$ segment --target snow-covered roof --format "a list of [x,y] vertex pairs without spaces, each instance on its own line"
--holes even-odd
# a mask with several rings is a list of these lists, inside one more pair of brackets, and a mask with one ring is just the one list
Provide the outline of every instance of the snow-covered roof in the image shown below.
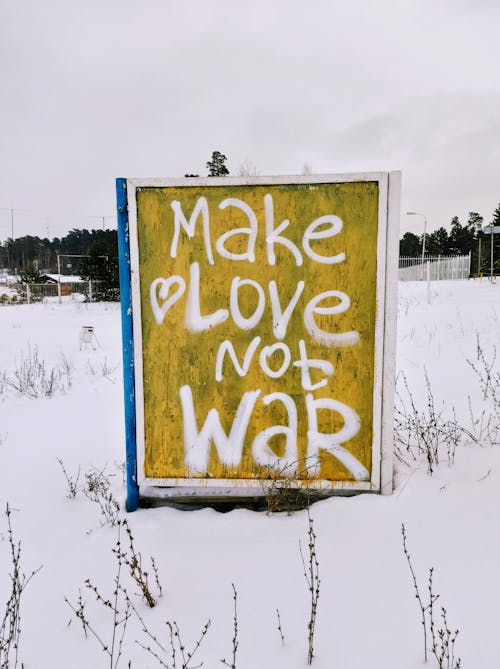
[[43,276],[57,283],[60,279],[60,284],[67,283],[73,283],[82,282],[82,278],[77,275],[67,275],[51,274],[45,273]]

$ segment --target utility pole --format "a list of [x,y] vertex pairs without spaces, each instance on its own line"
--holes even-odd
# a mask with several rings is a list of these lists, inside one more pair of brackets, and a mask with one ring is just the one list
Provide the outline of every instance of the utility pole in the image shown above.
[[10,213],[11,236],[11,239],[14,240],[14,217],[15,211],[29,211],[27,210],[23,210],[11,208],[0,208],[1,211],[5,211]]
[[478,261],[477,272],[478,278],[480,278],[481,272],[481,237],[479,237],[478,242]]

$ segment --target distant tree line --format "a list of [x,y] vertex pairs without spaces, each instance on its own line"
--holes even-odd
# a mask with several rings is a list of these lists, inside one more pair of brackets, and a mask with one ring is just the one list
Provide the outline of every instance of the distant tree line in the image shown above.
[[[57,274],[60,268],[62,274],[79,276],[84,280],[100,281],[110,289],[110,295],[116,296],[119,284],[118,249],[117,232],[113,230],[99,230],[73,229],[65,237],[51,239],[28,235],[14,239],[10,238],[0,245],[0,270],[5,270],[20,277],[21,283],[42,283],[46,274]],[[224,176],[229,174],[226,164],[227,157],[219,151],[213,151],[211,159],[206,165],[210,176]],[[186,174],[185,177],[197,177],[197,174]]]
[[61,273],[78,275],[86,280],[90,279],[101,280],[118,287],[118,246],[116,230],[83,230],[73,229],[64,237],[51,239],[34,236],[25,236],[14,239],[10,238],[0,246],[0,269],[7,269],[10,273],[41,280],[42,274],[58,273],[58,254]]
[[[490,269],[491,241],[491,235],[483,232],[484,218],[477,212],[469,212],[467,222],[463,225],[456,215],[451,220],[450,232],[442,227],[426,235],[425,244],[425,256],[453,255],[465,255],[471,253],[471,274],[488,274]],[[418,236],[408,231],[400,240],[400,256],[420,257],[422,253],[423,235]],[[498,272],[500,268],[500,234],[495,234],[494,239],[494,271]],[[500,203],[493,213],[490,225],[500,226]]]

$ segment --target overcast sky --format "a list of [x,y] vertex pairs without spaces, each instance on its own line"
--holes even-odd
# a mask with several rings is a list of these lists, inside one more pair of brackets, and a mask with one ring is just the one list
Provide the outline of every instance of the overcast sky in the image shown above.
[[[103,221],[91,216],[108,216],[105,227],[115,227],[114,177],[182,176],[187,172],[204,174],[213,149],[226,154],[232,175],[245,160],[254,164],[260,174],[301,174],[305,160],[315,173],[402,170],[402,212],[413,209],[427,215],[429,230],[448,225],[453,214],[465,221],[470,210],[480,211],[487,223],[500,200],[500,5],[497,0],[250,0],[0,0],[0,241],[11,235],[10,208],[14,208],[15,235],[61,236],[74,227],[99,227]],[[402,214],[401,231],[423,232],[423,220]]]

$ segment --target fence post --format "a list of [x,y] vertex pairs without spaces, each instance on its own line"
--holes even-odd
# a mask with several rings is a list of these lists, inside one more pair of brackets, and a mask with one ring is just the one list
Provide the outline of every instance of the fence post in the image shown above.
[[430,292],[430,263],[428,260],[426,264],[427,286],[427,302],[430,306],[431,301]]
[[61,275],[60,260],[60,256],[58,253],[57,257],[58,271],[58,285],[57,283],[58,289],[58,303],[61,304]]
[[89,278],[89,289],[88,287],[89,302],[91,302],[93,301],[92,286],[92,282]]
[[29,305],[31,301],[31,292],[29,283],[27,283],[26,286],[26,294],[27,304]]

